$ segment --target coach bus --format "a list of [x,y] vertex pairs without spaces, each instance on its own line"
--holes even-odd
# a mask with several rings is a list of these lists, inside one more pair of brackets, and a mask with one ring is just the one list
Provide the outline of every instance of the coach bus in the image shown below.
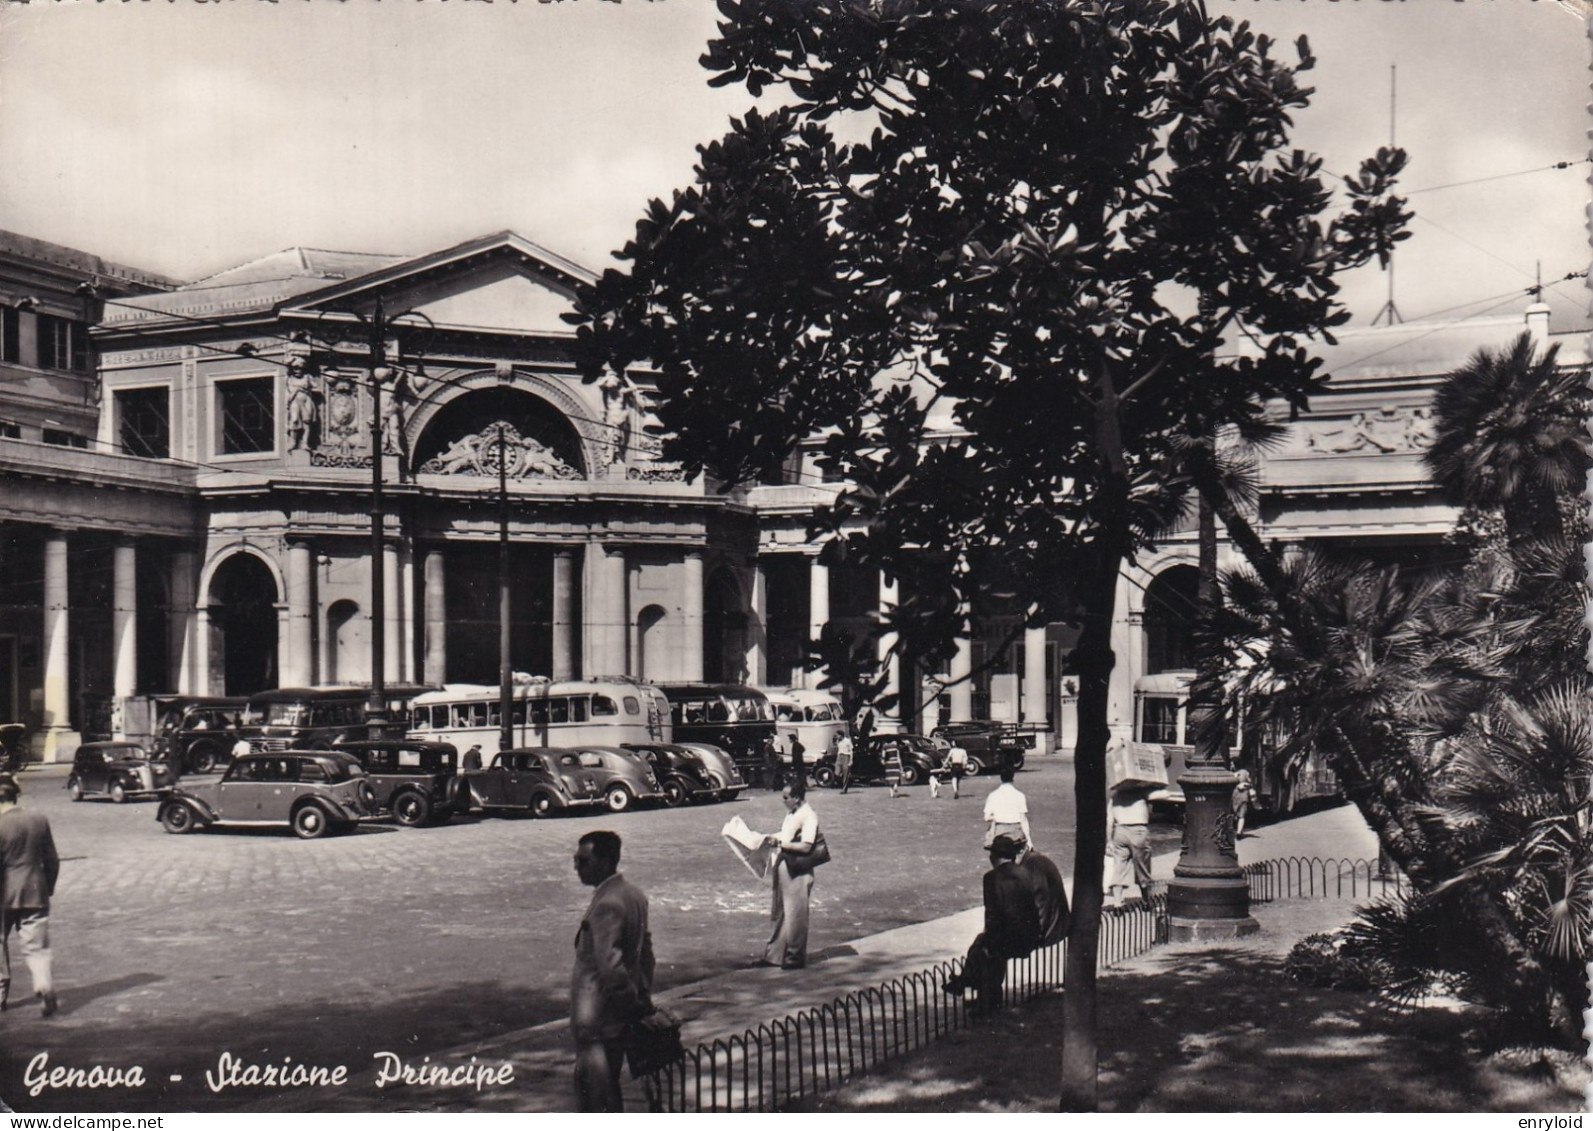
[[732,684],[685,683],[664,683],[657,685],[668,701],[674,737],[676,743],[709,743],[729,752],[748,780],[760,780],[764,743],[775,735],[775,715],[767,695],[754,687]]
[[[330,749],[339,738],[370,738],[366,714],[370,689],[359,685],[322,685],[318,686],[263,690],[248,698],[240,731],[254,753],[293,749]],[[402,736],[408,721],[407,709],[410,699],[429,688],[413,684],[389,684],[384,688],[389,730],[394,737]]]
[[791,689],[765,691],[774,713],[777,730],[789,738],[793,736],[801,742],[808,762],[814,762],[833,749],[839,737],[850,730],[842,704],[834,694],[820,690]]
[[[658,689],[650,684],[622,679],[604,678],[591,680],[551,681],[534,679],[516,683],[511,689],[511,747],[618,746],[624,743],[671,742],[670,706]],[[493,685],[452,684],[416,697],[411,704],[410,738],[451,743],[463,752],[479,744],[485,762],[499,752],[502,727],[500,688]]]

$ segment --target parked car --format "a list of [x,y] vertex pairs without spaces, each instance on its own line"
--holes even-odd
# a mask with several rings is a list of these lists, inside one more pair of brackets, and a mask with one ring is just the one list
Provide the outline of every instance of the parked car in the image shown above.
[[683,742],[675,744],[696,754],[703,762],[709,776],[718,792],[718,801],[732,800],[747,788],[747,782],[733,756],[723,748],[707,742]]
[[552,748],[522,748],[501,752],[486,768],[462,773],[459,803],[462,808],[493,812],[514,811],[529,812],[535,816],[547,816],[560,811],[600,805],[604,799],[597,775],[584,768],[575,752]]
[[160,717],[150,746],[156,757],[166,760],[177,773],[207,773],[230,762],[233,749],[240,735],[242,717],[249,700],[243,697],[183,697],[160,702]]
[[720,794],[720,787],[697,751],[683,746],[664,743],[643,744],[627,743],[621,748],[646,759],[662,789],[666,806],[677,807],[695,801],[718,801]]
[[424,825],[435,820],[446,821],[459,806],[465,786],[458,774],[459,756],[455,746],[446,743],[393,739],[338,741],[335,749],[352,754],[361,762],[375,795],[377,807],[388,813],[400,824],[412,827]]
[[969,755],[968,774],[973,775],[988,770],[995,770],[1004,759],[1018,771],[1024,767],[1026,750],[1034,748],[1035,736],[1012,725],[988,721],[971,721],[949,724],[935,728],[931,733],[931,738],[942,738],[965,749]]
[[122,803],[132,797],[160,797],[170,793],[177,779],[165,762],[154,758],[145,744],[122,741],[84,743],[77,750],[65,787],[74,803],[92,795],[108,796],[113,803]]
[[[924,782],[940,768],[942,753],[928,737],[912,734],[872,735],[855,744],[851,777],[851,783],[883,782],[889,780],[893,773],[898,773],[901,786],[911,786]],[[815,784],[824,787],[840,785],[834,751],[825,754],[810,770]]]
[[359,822],[378,816],[374,791],[360,762],[350,753],[324,751],[286,751],[238,756],[219,779],[178,787],[163,802],[157,816],[169,833],[184,834],[208,827],[255,827],[288,826],[299,838],[310,839],[350,830]]
[[661,783],[647,760],[632,752],[618,747],[584,746],[563,749],[576,755],[582,769],[592,772],[597,779],[606,807],[613,812],[623,812],[637,802],[662,802],[666,798]]
[[29,753],[29,747],[27,727],[23,724],[16,723],[0,724],[0,772],[19,772],[26,766]]

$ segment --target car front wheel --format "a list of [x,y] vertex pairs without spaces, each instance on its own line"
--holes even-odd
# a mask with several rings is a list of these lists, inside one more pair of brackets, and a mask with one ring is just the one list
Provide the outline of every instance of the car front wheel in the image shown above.
[[689,795],[684,785],[679,780],[669,780],[663,786],[665,804],[670,807],[679,807],[685,805],[689,799]]
[[127,798],[126,790],[122,783],[118,781],[113,781],[110,785],[108,792],[108,796],[113,803],[122,804],[126,802]]
[[392,811],[395,820],[402,825],[413,827],[424,825],[432,818],[432,805],[428,798],[416,792],[405,792],[393,800]]
[[179,802],[173,802],[163,806],[160,815],[160,822],[165,830],[169,833],[181,835],[196,831],[198,823],[192,810],[186,805]]
[[553,798],[547,793],[540,792],[533,795],[529,804],[529,809],[533,817],[542,818],[550,816],[555,811],[555,803]]
[[292,815],[292,828],[295,834],[302,839],[316,839],[325,836],[330,830],[330,822],[325,812],[316,805],[308,804],[303,806]]
[[82,800],[84,795],[84,791],[80,780],[75,777],[69,779],[67,785],[67,789],[70,799],[74,802],[78,802]]
[[901,771],[900,778],[900,783],[905,786],[912,786],[918,784],[921,779],[921,772],[918,766],[914,765],[904,765]]
[[202,748],[192,752],[190,759],[193,772],[198,773],[209,773],[216,767],[216,757],[214,751],[208,748]]
[[837,784],[837,776],[835,770],[828,764],[815,767],[812,776],[815,784],[822,788],[830,788]]
[[605,795],[605,802],[610,812],[622,812],[629,808],[633,799],[629,790],[624,785],[613,785]]
[[982,762],[976,757],[970,755],[967,762],[965,773],[968,776],[977,776],[983,772],[984,767]]

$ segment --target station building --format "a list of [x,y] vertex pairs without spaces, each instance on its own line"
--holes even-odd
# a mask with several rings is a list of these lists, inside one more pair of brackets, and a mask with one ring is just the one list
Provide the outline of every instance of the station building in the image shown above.
[[[724,490],[661,459],[653,388],[645,371],[582,382],[570,358],[569,302],[588,270],[509,231],[415,257],[293,248],[184,284],[7,232],[0,236],[0,716],[29,726],[34,757],[59,761],[86,735],[136,730],[136,705],[157,694],[240,695],[271,687],[369,681],[374,618],[380,618],[387,682],[496,682],[498,670],[498,538],[508,532],[512,667],[557,678],[601,675],[815,687],[825,673],[807,669],[808,644],[828,625],[886,657],[876,615],[896,597],[879,573],[825,567],[808,536],[808,517],[843,486],[823,481],[811,450],[792,453],[782,482]],[[1512,317],[1342,332],[1326,355],[1332,385],[1260,467],[1265,535],[1287,544],[1335,544],[1415,566],[1433,558],[1456,517],[1427,484],[1419,456],[1432,434],[1428,403],[1435,382],[1481,347],[1502,348],[1525,328],[1571,365],[1586,361],[1582,335],[1551,335],[1546,306]],[[1068,626],[1023,629],[1012,611],[979,608],[948,672],[924,672],[893,658],[889,675],[904,705],[885,725],[926,730],[940,722],[987,718],[1032,726],[1045,749],[1072,746],[1074,686],[1067,673]],[[1177,741],[1176,685],[1188,676],[1195,551],[1192,529],[1175,533],[1123,574],[1119,592],[1112,725],[1122,734]],[[383,608],[372,609],[372,569],[382,571]]]

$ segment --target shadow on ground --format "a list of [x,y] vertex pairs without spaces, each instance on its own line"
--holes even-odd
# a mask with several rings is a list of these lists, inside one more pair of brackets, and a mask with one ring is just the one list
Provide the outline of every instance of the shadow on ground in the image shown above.
[[[1590,1070],[1572,1054],[1515,1050],[1485,1056],[1472,1041],[1473,1016],[1439,1004],[1396,1014],[1353,993],[1305,988],[1283,976],[1281,955],[1215,948],[1173,951],[1107,974],[1099,981],[1100,1110],[1105,1111],[1419,1111],[1581,1111]],[[1058,1106],[1062,999],[1059,993],[1028,1003],[976,1028],[961,1031],[801,1108],[820,1111],[1054,1111]]]

